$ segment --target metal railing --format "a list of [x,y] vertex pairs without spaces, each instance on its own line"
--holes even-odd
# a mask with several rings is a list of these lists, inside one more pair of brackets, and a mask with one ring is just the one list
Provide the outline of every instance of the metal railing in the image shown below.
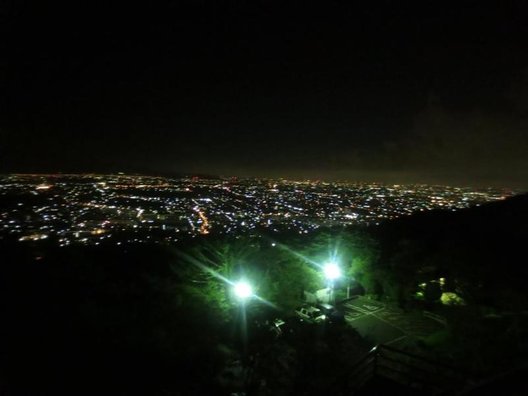
[[409,389],[415,389],[422,394],[435,395],[445,395],[454,393],[464,388],[468,379],[468,375],[459,369],[384,345],[378,345],[362,358],[343,376],[340,388],[342,394],[353,394],[359,390],[368,382],[377,378],[382,378],[393,381]]

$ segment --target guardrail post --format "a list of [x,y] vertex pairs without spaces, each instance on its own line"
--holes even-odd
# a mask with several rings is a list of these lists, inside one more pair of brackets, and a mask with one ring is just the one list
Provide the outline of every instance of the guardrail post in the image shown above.
[[373,377],[375,378],[377,374],[377,370],[378,360],[379,349],[377,345],[374,349],[373,369],[372,374],[373,372]]

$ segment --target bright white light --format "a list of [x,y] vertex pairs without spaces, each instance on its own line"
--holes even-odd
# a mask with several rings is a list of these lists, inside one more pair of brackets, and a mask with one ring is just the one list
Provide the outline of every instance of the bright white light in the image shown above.
[[253,294],[251,286],[248,283],[244,281],[240,281],[234,285],[234,291],[236,296],[241,299],[244,299],[249,297]]
[[334,263],[326,263],[323,270],[326,278],[330,280],[338,279],[341,275],[341,271],[338,265]]

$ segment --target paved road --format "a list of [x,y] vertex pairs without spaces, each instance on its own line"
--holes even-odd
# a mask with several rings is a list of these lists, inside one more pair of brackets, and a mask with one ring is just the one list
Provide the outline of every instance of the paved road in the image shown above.
[[429,335],[442,328],[442,325],[418,313],[406,313],[395,307],[360,296],[347,302],[343,306],[347,322],[359,332],[367,341],[373,345],[382,343],[387,344],[395,344],[400,342],[409,337],[421,337]]

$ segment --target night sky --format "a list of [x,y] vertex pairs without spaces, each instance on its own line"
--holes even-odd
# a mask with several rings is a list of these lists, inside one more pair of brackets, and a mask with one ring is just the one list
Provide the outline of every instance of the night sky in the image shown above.
[[528,189],[528,2],[522,1],[453,1],[274,1],[270,0],[232,1],[169,1],[129,2],[0,0],[0,172],[96,172],[190,173],[403,183],[410,182],[468,185],[490,185]]

